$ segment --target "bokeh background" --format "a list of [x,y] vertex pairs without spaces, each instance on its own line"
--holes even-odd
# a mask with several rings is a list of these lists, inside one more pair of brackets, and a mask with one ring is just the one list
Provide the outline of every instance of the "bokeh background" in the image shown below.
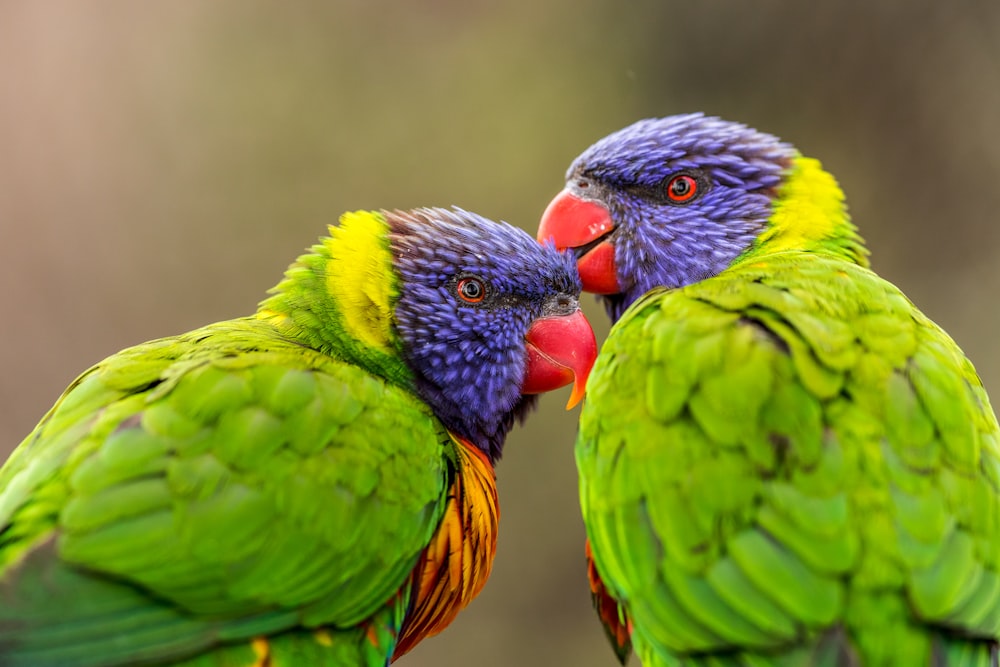
[[[532,229],[572,158],[595,139],[638,118],[699,110],[751,123],[795,143],[838,174],[880,272],[899,285],[963,346],[1000,403],[1000,42],[1000,2],[907,0],[802,2],[552,0],[532,3],[447,0],[413,2],[216,0],[3,2],[0,11],[0,456],[11,450],[81,369],[127,345],[250,312],[292,259],[346,209],[455,204]],[[542,400],[540,412],[511,438],[498,475],[504,517],[494,574],[485,591],[445,634],[425,642],[398,664],[409,666],[600,666],[616,664],[589,607],[572,454],[575,413],[564,414],[565,390]],[[601,309],[586,299],[600,338],[607,330]]]

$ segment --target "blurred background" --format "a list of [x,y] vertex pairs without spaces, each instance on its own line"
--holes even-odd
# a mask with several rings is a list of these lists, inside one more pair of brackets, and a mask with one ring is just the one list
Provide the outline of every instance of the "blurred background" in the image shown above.
[[[15,446],[80,370],[125,346],[251,312],[290,261],[346,209],[454,204],[534,230],[540,213],[559,188],[568,162],[594,140],[639,118],[700,110],[745,122],[784,137],[837,173],[880,273],[897,284],[964,347],[1000,405],[1000,103],[1000,2],[888,0],[829,3],[552,0],[532,3],[441,0],[423,2],[305,1],[36,2],[0,1],[0,283],[3,287],[0,347],[0,458]],[[398,664],[407,666],[608,666],[616,664],[589,606],[572,450],[576,413],[564,413],[566,390],[544,398],[539,414],[512,435],[499,470],[503,525],[494,573],[485,591],[443,635],[425,642]],[[586,306],[600,338],[608,331],[602,311],[588,296]]]

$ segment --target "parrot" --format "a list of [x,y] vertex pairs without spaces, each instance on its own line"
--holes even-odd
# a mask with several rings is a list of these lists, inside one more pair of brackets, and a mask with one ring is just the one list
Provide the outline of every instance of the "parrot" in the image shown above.
[[575,448],[590,588],[595,608],[620,663],[635,652],[645,667],[996,667],[1000,614],[1000,434],[984,385],[960,347],[892,284],[871,270],[868,251],[847,210],[845,193],[823,165],[772,134],[701,112],[643,119],[598,140],[571,162],[562,191],[549,203],[540,220],[537,238],[576,253],[584,291],[596,293],[613,321],[587,384]]
[[439,633],[481,591],[492,568],[499,518],[495,471],[508,431],[537,404],[537,394],[573,383],[569,407],[579,401],[597,351],[594,334],[578,303],[580,284],[573,255],[538,245],[528,232],[455,207],[346,212],[315,245],[293,263],[253,314],[125,349],[92,366],[72,383],[0,470],[0,664],[4,667],[100,667],[148,665],[195,667],[371,667],[388,665],[424,638]]

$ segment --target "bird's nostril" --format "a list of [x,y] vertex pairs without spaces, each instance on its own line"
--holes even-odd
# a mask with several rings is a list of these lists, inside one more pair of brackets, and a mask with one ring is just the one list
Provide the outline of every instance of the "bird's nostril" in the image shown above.
[[568,314],[576,310],[578,306],[577,300],[572,296],[563,294],[556,297],[555,304],[557,312]]

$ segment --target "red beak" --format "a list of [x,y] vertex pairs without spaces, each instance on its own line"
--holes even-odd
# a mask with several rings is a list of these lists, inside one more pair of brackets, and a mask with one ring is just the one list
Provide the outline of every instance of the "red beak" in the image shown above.
[[536,320],[526,334],[527,362],[521,389],[522,394],[534,394],[546,392],[573,383],[573,388],[567,407],[568,411],[582,400],[590,371],[597,356],[597,347],[595,335],[588,321],[580,309],[570,315],[547,317]]
[[[610,235],[615,227],[607,208],[596,201],[582,199],[568,190],[564,190],[550,202],[542,216],[537,237],[540,243],[551,239],[559,250],[570,249],[577,250],[577,264],[584,290],[598,294],[614,294],[620,292],[614,256],[614,247],[610,241],[602,238]],[[585,249],[590,243],[594,246]]]

